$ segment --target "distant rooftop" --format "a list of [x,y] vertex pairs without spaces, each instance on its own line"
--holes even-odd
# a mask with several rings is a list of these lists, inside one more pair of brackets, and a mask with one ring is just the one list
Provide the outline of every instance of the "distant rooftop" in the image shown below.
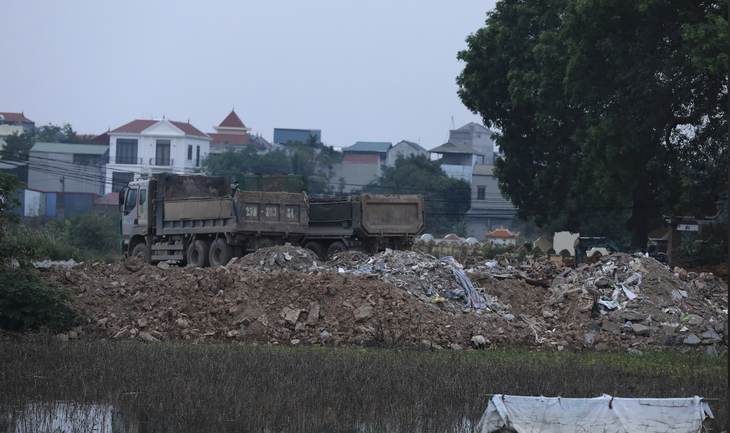
[[396,144],[405,143],[412,147],[418,151],[428,152],[427,151],[427,150],[418,144],[410,141],[404,140],[402,140]]
[[103,155],[109,151],[109,146],[103,145],[81,144],[54,143],[37,142],[30,150],[30,152],[44,152],[55,153],[74,154],[97,155]]
[[460,143],[448,142],[447,143],[432,149],[428,152],[435,153],[450,153],[469,154],[473,154],[483,156],[483,154],[468,146]]
[[351,151],[357,151],[380,152],[386,152],[392,147],[392,143],[388,142],[358,142],[353,145],[345,148],[342,150],[346,152]]

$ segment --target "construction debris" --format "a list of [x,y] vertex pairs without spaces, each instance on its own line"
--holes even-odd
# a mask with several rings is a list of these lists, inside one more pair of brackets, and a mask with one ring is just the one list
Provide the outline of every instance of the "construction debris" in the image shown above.
[[711,273],[695,273],[667,266],[645,255],[612,254],[573,269],[561,262],[519,262],[512,256],[499,256],[490,260],[470,256],[465,265],[450,257],[438,258],[422,252],[387,250],[375,255],[349,252],[339,253],[322,262],[311,250],[289,245],[265,248],[216,268],[145,265],[134,258],[111,264],[89,262],[73,265],[40,267],[46,280],[59,283],[75,292],[77,310],[88,313],[88,322],[75,331],[75,337],[204,342],[243,341],[261,345],[402,346],[457,349],[514,346],[561,350],[626,350],[663,349],[702,350],[714,354],[727,350],[727,283]]

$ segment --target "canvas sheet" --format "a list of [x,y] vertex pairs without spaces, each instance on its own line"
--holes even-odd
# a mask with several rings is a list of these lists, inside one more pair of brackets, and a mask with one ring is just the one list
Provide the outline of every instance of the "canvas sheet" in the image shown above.
[[659,433],[700,432],[706,415],[712,417],[710,406],[699,397],[671,399],[649,399],[615,398],[605,394],[601,397],[586,399],[575,399],[556,397],[531,397],[500,395],[493,396],[477,428],[478,433],[490,433],[497,430],[525,433],[541,432],[548,433],[586,432],[647,433]]

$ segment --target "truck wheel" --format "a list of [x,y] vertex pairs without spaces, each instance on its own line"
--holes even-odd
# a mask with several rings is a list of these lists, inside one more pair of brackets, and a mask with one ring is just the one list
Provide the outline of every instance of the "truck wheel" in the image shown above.
[[202,268],[208,266],[209,262],[209,242],[202,240],[197,240],[190,245],[187,251],[187,260],[188,264],[192,264],[196,267]]
[[327,251],[327,256],[329,256],[336,253],[341,252],[347,251],[347,248],[345,244],[341,242],[337,241],[332,243],[329,247]]
[[151,264],[151,258],[150,251],[146,243],[139,243],[134,247],[132,252],[132,256],[139,258],[143,263]]
[[233,248],[225,242],[225,238],[216,238],[212,243],[209,250],[209,261],[211,267],[224,266],[230,261],[233,256]]
[[310,250],[315,253],[316,256],[322,259],[326,258],[325,257],[325,253],[324,246],[317,242],[311,241],[313,242],[309,242],[303,247]]

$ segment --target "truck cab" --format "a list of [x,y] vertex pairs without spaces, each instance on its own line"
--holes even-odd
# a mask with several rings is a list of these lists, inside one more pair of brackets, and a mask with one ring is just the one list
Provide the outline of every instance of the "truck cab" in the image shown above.
[[125,256],[129,254],[130,240],[136,236],[146,236],[149,232],[149,216],[151,208],[150,191],[150,176],[143,174],[129,183],[120,190],[119,195],[119,210],[122,214],[121,225],[121,231],[123,238],[122,252]]

